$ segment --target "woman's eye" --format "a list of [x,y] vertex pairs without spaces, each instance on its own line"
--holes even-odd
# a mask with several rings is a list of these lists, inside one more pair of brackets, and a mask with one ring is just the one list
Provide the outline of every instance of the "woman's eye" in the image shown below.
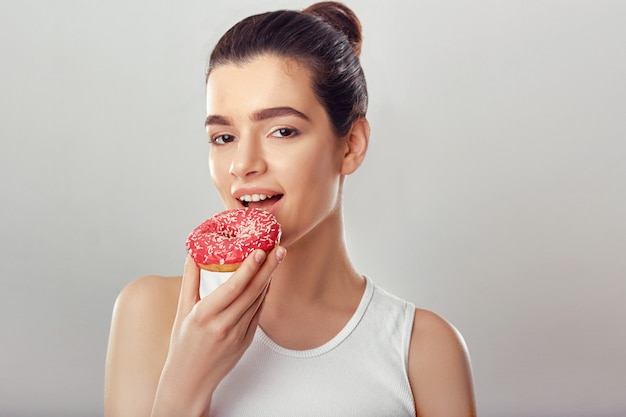
[[284,138],[296,136],[298,132],[296,129],[290,128],[279,128],[272,132],[271,136],[274,137]]
[[232,135],[227,134],[223,134],[221,135],[217,135],[210,138],[210,143],[218,145],[225,145],[225,144],[233,142],[236,138]]

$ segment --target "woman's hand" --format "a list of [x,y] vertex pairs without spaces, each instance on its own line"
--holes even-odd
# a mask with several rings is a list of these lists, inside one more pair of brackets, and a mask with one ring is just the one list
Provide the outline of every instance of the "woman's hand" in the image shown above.
[[271,275],[286,254],[285,248],[279,247],[266,255],[262,250],[254,251],[231,277],[213,292],[200,300],[199,296],[200,274],[198,268],[189,256],[186,261],[176,316],[172,330],[168,355],[159,382],[151,417],[178,415],[199,416],[209,407],[212,394],[219,383],[236,364],[250,344],[256,330],[265,297],[270,283]]

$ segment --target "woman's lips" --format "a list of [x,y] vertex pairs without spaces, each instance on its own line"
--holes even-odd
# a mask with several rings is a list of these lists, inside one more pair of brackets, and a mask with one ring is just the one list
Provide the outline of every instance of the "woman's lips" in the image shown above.
[[240,197],[239,201],[243,207],[258,208],[267,210],[271,207],[278,201],[282,198],[283,194],[272,195],[274,196],[260,195],[255,194],[253,195],[248,195]]

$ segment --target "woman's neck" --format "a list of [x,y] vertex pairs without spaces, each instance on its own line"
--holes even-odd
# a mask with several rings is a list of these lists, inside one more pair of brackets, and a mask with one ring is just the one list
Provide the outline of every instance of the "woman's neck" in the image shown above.
[[308,349],[320,346],[328,341],[342,329],[352,316],[360,303],[366,286],[365,280],[356,270],[350,261],[344,239],[341,218],[330,218],[310,232],[305,237],[287,248],[287,255],[285,259],[274,273],[264,304],[260,325],[269,337],[281,346],[293,349]]
[[342,216],[338,213],[328,217],[313,230],[296,242],[287,247],[287,256],[272,277],[271,289],[266,300],[266,304],[288,300],[299,303],[318,302],[333,303],[345,300],[346,291],[363,288],[363,279],[350,261],[344,238]]

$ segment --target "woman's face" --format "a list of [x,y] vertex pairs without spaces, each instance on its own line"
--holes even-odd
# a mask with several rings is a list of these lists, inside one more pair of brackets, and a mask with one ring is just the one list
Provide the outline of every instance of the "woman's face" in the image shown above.
[[226,208],[257,207],[266,209],[276,215],[283,229],[282,245],[289,246],[332,215],[339,216],[341,182],[342,146],[334,134],[326,112],[313,93],[308,69],[294,62],[273,56],[263,56],[243,65],[225,64],[212,70],[207,82],[207,115],[206,126],[211,146],[209,163],[212,180]]

